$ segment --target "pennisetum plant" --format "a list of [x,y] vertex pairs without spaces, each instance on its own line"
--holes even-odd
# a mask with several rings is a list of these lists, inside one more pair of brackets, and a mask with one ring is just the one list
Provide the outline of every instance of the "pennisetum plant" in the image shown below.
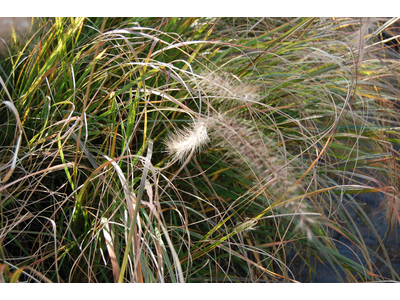
[[[395,249],[389,237],[399,224],[398,199],[398,81],[399,71],[398,56],[389,45],[396,37],[398,19],[312,18],[37,18],[31,38],[14,43],[0,65],[1,88],[0,245],[0,281],[59,282],[317,282],[323,281],[356,282],[400,280]],[[364,192],[379,195],[387,220],[382,229],[359,198]],[[332,275],[322,279],[320,270],[328,270]]]

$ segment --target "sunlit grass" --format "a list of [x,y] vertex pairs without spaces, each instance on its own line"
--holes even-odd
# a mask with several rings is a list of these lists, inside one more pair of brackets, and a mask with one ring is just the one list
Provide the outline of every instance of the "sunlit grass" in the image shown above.
[[[399,71],[398,54],[388,48],[383,34],[395,29],[395,19],[358,19],[278,18],[272,19],[246,18],[40,18],[31,39],[11,45],[1,64],[1,182],[0,279],[4,281],[105,282],[317,282],[320,268],[325,264],[339,282],[365,282],[400,279],[393,261],[395,250],[377,230],[356,195],[367,192],[383,193],[382,206],[386,211],[389,236],[396,229],[400,219],[398,211],[398,122]],[[365,228],[377,242],[374,249],[365,240]],[[359,227],[357,217],[363,219],[364,229]]]

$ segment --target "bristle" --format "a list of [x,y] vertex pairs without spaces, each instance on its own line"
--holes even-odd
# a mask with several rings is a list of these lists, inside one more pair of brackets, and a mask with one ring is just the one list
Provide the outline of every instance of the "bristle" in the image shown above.
[[183,161],[186,158],[193,152],[194,153],[200,151],[209,141],[209,137],[207,131],[207,125],[205,120],[201,119],[195,121],[192,125],[183,129],[179,129],[174,133],[170,134],[165,143],[167,150],[171,156],[172,154],[175,159]]
[[375,20],[374,18],[361,18],[360,22],[360,26],[359,30],[354,33],[353,42],[355,45],[358,52],[358,60],[361,62],[363,59],[365,52],[365,40],[367,37],[369,32],[373,27]]
[[389,198],[391,199],[385,201],[386,215],[386,219],[389,224],[389,226],[393,226],[393,227],[399,224],[400,204],[400,197],[396,194]]
[[239,101],[245,101],[250,100],[254,101],[258,97],[257,91],[258,87],[250,84],[243,83],[237,78],[233,79],[233,76],[227,73],[216,74],[212,73],[204,73],[202,76],[203,80],[200,85],[200,86],[206,95],[212,98],[213,101],[222,101],[226,104]]

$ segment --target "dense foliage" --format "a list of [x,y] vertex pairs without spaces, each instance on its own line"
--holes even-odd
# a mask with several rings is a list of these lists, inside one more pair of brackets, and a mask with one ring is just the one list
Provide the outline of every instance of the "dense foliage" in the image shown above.
[[[296,282],[320,281],[321,268],[328,268],[339,282],[400,281],[400,273],[394,262],[399,249],[390,239],[399,224],[399,125],[398,108],[400,67],[396,45],[398,19],[314,18],[41,18],[33,20],[29,38],[14,40],[1,55],[0,158],[0,277],[1,281],[56,282]],[[378,232],[358,195],[376,192],[386,213],[385,233]],[[375,247],[365,239],[365,231],[376,243]],[[361,218],[363,227],[358,226],[356,218]]]

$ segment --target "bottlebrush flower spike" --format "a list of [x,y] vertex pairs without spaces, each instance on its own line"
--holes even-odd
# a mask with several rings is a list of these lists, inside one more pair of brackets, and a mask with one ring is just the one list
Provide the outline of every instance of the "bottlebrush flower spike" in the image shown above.
[[207,125],[205,120],[200,119],[195,121],[192,125],[183,129],[178,129],[175,133],[171,133],[169,137],[165,141],[166,147],[169,154],[174,156],[174,158],[182,161],[186,158],[193,152],[200,151],[209,141],[209,137],[207,131]]

